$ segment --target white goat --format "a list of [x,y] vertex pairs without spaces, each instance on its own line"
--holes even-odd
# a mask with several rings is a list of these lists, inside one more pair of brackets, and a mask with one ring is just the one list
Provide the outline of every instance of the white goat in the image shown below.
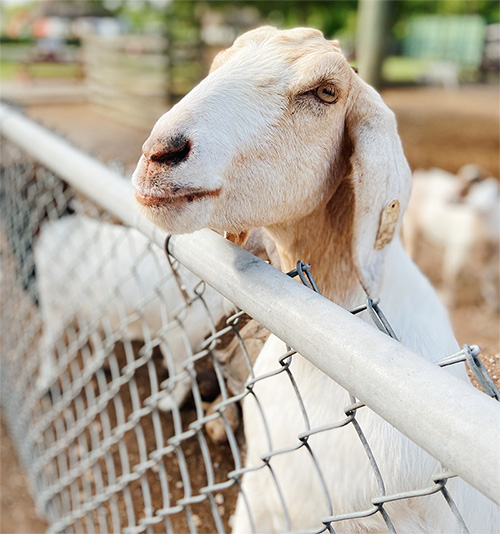
[[[161,228],[173,233],[191,232],[204,227],[226,232],[231,239],[241,244],[250,228],[264,226],[276,244],[283,270],[293,269],[299,259],[310,262],[321,293],[347,309],[358,304],[368,295],[381,298],[383,309],[403,344],[433,361],[458,349],[446,312],[429,283],[405,253],[398,235],[401,219],[399,205],[404,211],[410,194],[411,176],[397,132],[395,119],[376,91],[364,83],[350,67],[335,42],[326,41],[319,31],[308,29],[281,31],[267,27],[248,32],[215,58],[210,75],[158,121],[146,143],[133,178],[138,202],[144,214]],[[335,514],[371,507],[371,499],[378,492],[371,468],[352,424],[339,431],[318,433],[308,441],[323,471]],[[367,408],[359,411],[359,418],[390,493],[425,487],[440,468],[439,463]],[[292,531],[322,528],[321,518],[329,515],[321,484],[317,483],[308,453],[302,448],[291,455],[273,456],[269,462],[281,487]],[[266,417],[273,450],[297,446],[297,436],[305,429],[296,396],[287,377],[283,373],[256,383],[253,390]],[[343,410],[348,398],[345,391],[301,356],[294,357],[291,366],[313,428],[345,417]],[[441,496],[398,501],[386,505],[398,533],[456,532],[456,522]],[[282,508],[267,468],[245,473],[242,484],[257,533],[286,531]],[[447,484],[471,531],[483,533],[496,531],[500,522],[499,508],[463,481],[455,478]],[[249,395],[243,405],[248,467],[262,464],[261,456],[270,450],[259,409]],[[256,361],[255,374],[260,376],[279,367],[277,360],[286,350],[285,343],[271,335]],[[382,518],[379,514],[335,524],[335,531],[356,533],[387,531]],[[251,531],[244,502],[239,496],[233,529],[236,534]],[[467,381],[464,367],[452,371]]]
[[459,302],[458,297],[460,276],[467,272],[475,274],[484,300],[492,307],[498,309],[498,253],[500,237],[500,207],[499,184],[495,178],[480,176],[479,172],[468,165],[460,170],[457,176],[439,169],[432,169],[428,171],[415,171],[413,179],[413,190],[403,223],[403,235],[406,247],[413,259],[418,260],[418,245],[420,238],[424,237],[426,241],[438,246],[444,251],[441,276],[444,291],[443,297],[447,305],[454,306]]
[[[47,223],[43,226],[35,248],[35,261],[43,328],[39,382],[40,389],[46,389],[55,377],[55,352],[68,324],[75,323],[80,328],[96,329],[102,333],[114,335],[126,340],[144,340],[162,334],[161,348],[170,377],[177,377],[182,371],[182,366],[191,351],[195,351],[228,309],[228,301],[208,286],[203,295],[212,319],[200,299],[195,299],[185,314],[182,311],[186,303],[163,251],[150,243],[146,237],[135,229],[102,222],[85,216],[71,216]],[[159,407],[166,410],[172,409],[174,403],[181,406],[190,388],[190,376],[181,376],[167,395],[160,400]],[[192,296],[199,279],[184,267],[179,266],[179,274],[188,294]],[[182,328],[175,319],[178,313]]]

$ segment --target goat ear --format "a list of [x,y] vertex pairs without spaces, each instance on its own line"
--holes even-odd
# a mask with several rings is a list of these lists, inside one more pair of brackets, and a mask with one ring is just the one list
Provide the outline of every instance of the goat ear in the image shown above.
[[335,39],[330,41],[331,45],[337,50],[335,51],[341,52],[341,49],[339,41]]
[[394,115],[385,104],[379,94],[356,76],[359,83],[359,89],[348,104],[348,111],[346,117],[346,128],[352,147],[352,153],[350,161],[351,175],[355,198],[353,238],[353,254],[360,281],[369,295],[376,297],[379,291],[386,247],[391,242],[401,226],[402,214],[408,202],[411,189],[411,172],[403,152]]
[[209,70],[209,74],[215,71],[227,61],[235,52],[235,48],[227,48],[229,49],[224,49],[218,52],[214,59]]
[[213,60],[210,68],[209,73],[211,73],[221,66],[225,61],[226,59],[227,53],[227,49],[223,49],[217,53]]
[[232,242],[241,247],[245,246],[249,237],[249,231],[244,231],[238,234],[225,233],[225,238]]

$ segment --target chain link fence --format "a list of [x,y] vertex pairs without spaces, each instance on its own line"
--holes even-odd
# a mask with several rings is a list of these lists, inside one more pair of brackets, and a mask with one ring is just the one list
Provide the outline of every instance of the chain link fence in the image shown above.
[[[294,511],[289,509],[284,484],[274,470],[275,462],[285,461],[293,471],[296,454],[305,454],[315,488],[307,490],[322,495],[327,513],[315,517],[315,528],[307,532],[335,532],[338,526],[363,517],[378,516],[388,532],[398,531],[391,518],[391,502],[427,498],[449,509],[456,521],[456,531],[468,531],[446,482],[456,474],[444,468],[419,488],[388,495],[376,453],[366,437],[359,414],[368,408],[353,395],[346,395],[342,418],[327,418],[319,425],[309,419],[306,402],[297,383],[295,359],[300,358],[291,347],[281,356],[273,373],[257,374],[253,365],[270,332],[158,246],[165,237],[153,238],[126,224],[134,218],[120,202],[117,186],[116,210],[108,209],[113,200],[97,204],[85,193],[93,186],[83,183],[77,188],[65,181],[56,156],[52,170],[35,155],[24,151],[10,139],[2,138],[1,183],[1,296],[2,406],[39,510],[48,519],[50,532],[230,532],[237,498],[252,522],[254,511],[245,494],[244,474],[267,469],[269,485],[260,490],[282,508],[284,530],[291,531]],[[258,429],[272,439],[257,385],[278,376],[289,381],[302,417],[296,442],[284,448],[271,447],[258,465],[246,465],[240,401],[252,399],[263,419]],[[376,488],[368,508],[356,506],[341,515],[333,508],[325,466],[311,445],[316,437],[339,433],[346,427],[353,429],[366,456]],[[498,391],[477,358],[478,348],[465,347],[461,352],[441,360],[442,367],[467,361],[487,394],[498,399]],[[377,302],[368,301],[352,313],[369,312],[388,342],[394,334]],[[295,275],[313,289],[317,289],[307,265],[299,264]],[[224,255],[212,250],[212,271],[221,270],[221,283],[231,285],[218,262],[224,264]],[[102,190],[106,190],[106,175],[102,175]]]

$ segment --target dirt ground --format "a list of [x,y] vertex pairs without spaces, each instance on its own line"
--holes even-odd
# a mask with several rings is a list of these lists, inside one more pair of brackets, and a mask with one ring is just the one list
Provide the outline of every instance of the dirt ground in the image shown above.
[[[471,86],[452,92],[434,88],[386,90],[382,95],[397,115],[400,133],[408,160],[412,169],[438,167],[454,172],[466,163],[478,163],[495,176],[499,177],[499,107],[498,86]],[[26,113],[49,127],[65,134],[72,143],[94,154],[105,162],[121,160],[126,174],[131,173],[140,154],[141,146],[150,132],[110,120],[103,111],[88,104],[29,106]],[[11,444],[2,426],[0,449],[2,469],[1,512],[1,533],[34,533],[44,531],[44,523],[36,518],[32,503],[28,502],[28,493]],[[482,361],[499,384],[500,378],[500,337],[499,314],[477,299],[469,298],[450,311],[456,334],[460,343],[477,344],[482,348]],[[440,282],[438,274],[439,256],[434,250],[424,248],[419,262],[422,269],[439,288]],[[219,462],[224,460],[224,452],[221,448],[216,454]],[[185,413],[187,422],[192,415],[189,406]],[[193,463],[193,472],[197,469]]]
[[32,500],[29,493],[26,477],[18,462],[12,441],[9,437],[4,422],[0,419],[0,449],[1,471],[0,498],[0,533],[5,534],[28,534],[43,533],[46,528],[46,523],[38,517]]
[[406,156],[413,170],[437,167],[456,173],[463,164],[478,163],[498,179],[500,173],[499,164],[499,118],[500,114],[498,90],[497,85],[473,86],[464,87],[456,91],[431,88],[418,88],[391,89],[382,92],[385,101],[395,113]]

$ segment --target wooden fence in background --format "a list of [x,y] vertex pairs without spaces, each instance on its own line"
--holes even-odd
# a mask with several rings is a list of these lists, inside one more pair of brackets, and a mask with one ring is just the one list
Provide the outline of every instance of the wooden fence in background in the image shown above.
[[90,101],[101,106],[116,119],[142,126],[150,127],[169,106],[169,59],[166,39],[156,35],[126,35],[110,37],[90,36],[84,40],[83,51],[84,65]]

